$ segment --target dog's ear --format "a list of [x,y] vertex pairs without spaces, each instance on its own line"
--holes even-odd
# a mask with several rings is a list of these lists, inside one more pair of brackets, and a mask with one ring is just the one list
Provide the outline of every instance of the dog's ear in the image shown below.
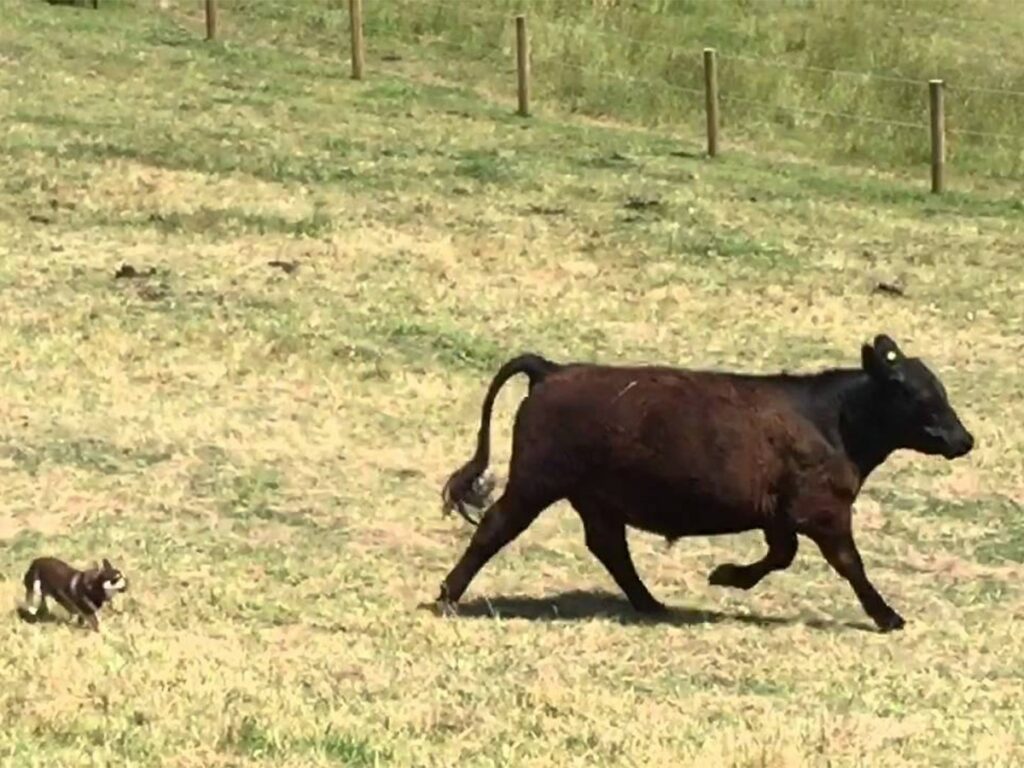
[[113,570],[113,568],[108,559],[104,558],[102,562],[103,568],[103,569],[108,571]]

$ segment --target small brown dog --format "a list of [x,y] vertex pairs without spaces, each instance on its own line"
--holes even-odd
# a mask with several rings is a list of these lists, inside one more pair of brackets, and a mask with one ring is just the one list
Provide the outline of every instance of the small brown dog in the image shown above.
[[94,631],[99,631],[98,610],[116,594],[127,589],[127,582],[122,573],[104,558],[100,566],[81,571],[54,557],[41,557],[32,561],[23,579],[26,595],[23,615],[34,619],[41,611],[46,612],[46,598],[51,597],[82,622],[87,622]]

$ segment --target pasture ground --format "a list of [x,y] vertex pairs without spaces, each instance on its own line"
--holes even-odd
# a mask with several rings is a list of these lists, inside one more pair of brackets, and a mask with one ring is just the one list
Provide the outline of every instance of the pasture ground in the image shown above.
[[[656,134],[542,110],[529,122],[512,117],[509,102],[431,77],[431,63],[404,57],[354,84],[333,50],[275,46],[239,35],[229,44],[203,45],[195,22],[112,5],[99,13],[7,0],[0,29],[0,313],[0,478],[0,598],[11,613],[0,624],[0,759],[6,765],[425,765],[1012,766],[1024,761],[1024,591],[1024,382],[1021,377],[1024,230],[1019,186],[961,177],[948,197],[925,195],[923,173],[908,178],[809,163],[794,155],[734,145],[715,163],[699,158],[701,137]],[[663,623],[639,621],[584,545],[579,521],[566,505],[554,507],[478,576],[455,620],[426,609],[472,531],[439,511],[444,476],[470,455],[484,387],[501,360],[527,349],[558,359],[660,362],[762,371],[857,364],[860,343],[882,330],[936,366],[978,445],[958,463],[899,454],[873,476],[857,506],[856,532],[871,578],[909,624],[895,636],[873,633],[852,592],[805,541],[794,565],[746,595],[705,585],[713,565],[759,557],[759,535],[665,543],[637,532],[630,539],[642,577],[674,610]],[[131,590],[105,614],[100,636],[58,622],[23,624],[13,614],[25,566],[43,552],[81,563],[107,555],[127,573]],[[504,473],[512,412],[525,387],[513,382],[498,400],[492,468]],[[874,292],[878,281],[902,283],[904,297]],[[114,278],[123,263],[137,276]]]

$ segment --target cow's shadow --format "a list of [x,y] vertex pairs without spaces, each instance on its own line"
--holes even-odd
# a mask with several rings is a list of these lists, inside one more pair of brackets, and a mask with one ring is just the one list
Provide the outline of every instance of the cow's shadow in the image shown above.
[[544,597],[515,595],[490,598],[477,597],[460,603],[453,608],[440,606],[437,602],[421,603],[420,608],[456,618],[470,619],[493,618],[556,622],[604,618],[628,625],[661,624],[676,626],[690,626],[733,622],[763,627],[800,625],[815,629],[831,631],[850,629],[875,633],[878,629],[864,622],[846,622],[790,616],[767,616],[749,613],[728,612],[669,606],[665,613],[653,615],[642,614],[633,609],[624,597],[603,591],[573,590]]

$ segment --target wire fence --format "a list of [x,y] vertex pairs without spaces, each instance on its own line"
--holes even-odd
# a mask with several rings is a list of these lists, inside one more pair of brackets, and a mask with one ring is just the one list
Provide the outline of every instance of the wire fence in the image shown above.
[[[728,60],[756,66],[782,69],[790,71],[822,74],[838,78],[851,78],[860,80],[911,85],[927,85],[929,79],[909,77],[883,71],[865,70],[854,70],[793,63],[776,58],[765,58],[730,52]],[[658,50],[677,56],[687,52],[678,46],[643,40],[619,33],[588,27],[587,33],[616,43],[623,46],[631,46],[639,49]],[[1024,98],[1024,91],[1020,90],[996,88],[968,84],[956,86],[959,92],[997,94],[1012,97]],[[544,22],[547,28],[565,33],[574,29],[571,24]],[[480,17],[490,20],[508,19],[507,15],[486,14]],[[987,51],[992,55],[998,55],[991,51]]]
[[[368,4],[369,18],[363,16],[363,0],[333,0],[335,9],[346,11],[353,78],[373,76],[373,65],[367,67],[364,27],[392,31],[403,23],[423,45],[441,45],[459,54],[448,63],[477,61],[480,72],[489,67],[488,86],[506,82],[509,97],[516,95],[520,113],[528,116],[538,103],[598,100],[605,111],[619,110],[626,114],[610,116],[632,119],[628,109],[650,99],[668,117],[704,112],[709,156],[718,154],[724,125],[732,136],[748,138],[758,125],[749,115],[786,127],[823,128],[837,138],[858,130],[866,132],[855,143],[877,147],[887,140],[910,158],[930,160],[933,192],[943,192],[948,137],[956,138],[955,153],[967,146],[979,154],[999,148],[1016,174],[1024,165],[1024,133],[989,129],[978,119],[982,111],[1006,113],[1005,102],[1018,102],[1024,115],[1024,89],[975,83],[950,82],[889,70],[821,66],[776,55],[754,55],[743,50],[705,49],[640,37],[583,19],[522,18],[518,27],[508,9],[454,0],[417,0],[415,23],[403,18],[409,4]],[[960,18],[896,7],[890,15],[920,22],[987,24],[989,19]],[[218,36],[217,0],[205,0],[207,38]],[[595,54],[593,41],[603,41],[604,47]],[[646,11],[635,11],[650,16],[650,24],[661,21]],[[993,127],[1017,127],[1010,120]],[[277,10],[275,19],[288,12]]]
[[[1005,41],[1013,45],[1024,35],[1024,23],[1013,23],[1018,6],[1009,4],[999,19],[947,15],[919,9],[887,5],[883,13],[890,19],[901,19],[913,25],[907,30],[924,34],[933,34],[936,23],[963,28],[973,26],[987,28],[990,36],[997,36],[996,31],[1003,35]],[[857,2],[851,12],[842,7],[827,8],[831,4],[823,4],[836,19],[859,21],[867,9],[864,3]],[[960,41],[960,45],[970,50],[990,56],[1007,58],[1007,50],[990,45],[977,44],[972,41]],[[637,7],[631,12],[636,15],[649,17],[656,23],[663,21],[663,15]],[[752,3],[746,11],[755,17],[766,8],[772,8],[772,2]],[[1024,67],[1024,58],[1010,54],[1009,60]],[[1024,21],[1024,16],[1017,17]],[[710,3],[717,0],[706,0]]]
[[[800,72],[808,72],[873,81],[926,86],[930,79],[909,77],[884,71],[866,70],[854,70],[793,63],[776,58],[766,58],[731,52],[727,55],[730,61]],[[580,23],[544,21],[540,22],[547,31],[564,35],[575,32],[601,38],[620,46],[649,50],[658,50],[677,56],[690,53],[679,46],[630,36],[620,31],[611,31]],[[509,24],[510,14],[474,6],[463,5],[449,0],[436,0],[433,4],[438,10],[456,14],[462,17],[498,24]],[[1016,97],[1024,97],[1024,91],[966,84],[957,86],[957,91],[1008,95]],[[896,10],[889,12],[899,16],[915,16],[953,21],[957,17],[939,16],[930,13]],[[1005,52],[985,49],[990,56],[1005,56]],[[988,22],[988,20],[962,19],[966,23]],[[654,15],[643,11],[634,11],[641,14]],[[536,27],[537,20],[530,23]],[[1024,25],[1020,32],[1024,36]]]

